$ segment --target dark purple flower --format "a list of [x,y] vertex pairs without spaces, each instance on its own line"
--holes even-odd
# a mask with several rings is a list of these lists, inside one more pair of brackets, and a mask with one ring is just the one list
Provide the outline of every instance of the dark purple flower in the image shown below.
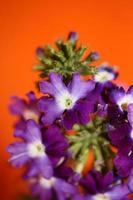
[[53,125],[44,131],[44,132],[40,130],[39,126],[32,120],[28,120],[26,124],[26,128],[21,130],[19,129],[15,131],[14,135],[23,139],[23,141],[21,142],[16,142],[8,146],[7,150],[11,155],[10,162],[11,162],[13,166],[20,167],[28,163],[29,165],[29,171],[28,173],[29,177],[39,174],[47,178],[51,177],[53,173],[53,165],[57,165],[60,161],[65,155],[67,147],[67,143],[63,136],[62,136],[58,127]]
[[32,119],[37,122],[39,121],[40,113],[37,107],[37,99],[34,93],[35,92],[29,92],[28,94],[27,92],[28,101],[25,100],[15,96],[10,100],[12,100],[10,105],[9,108],[11,112],[13,115],[17,115],[21,117],[21,121],[25,121],[31,119]]
[[[70,128],[71,129],[74,123],[80,123],[84,124],[88,122],[89,120],[89,114],[92,110],[92,104],[88,103],[90,102],[84,99],[89,93],[89,92],[93,90],[96,84],[92,81],[84,81],[80,79],[80,75],[78,74],[74,74],[72,78],[72,80],[67,86],[63,83],[62,76],[58,74],[54,73],[51,73],[49,77],[50,78],[50,82],[46,81],[41,81],[39,85],[40,87],[40,91],[45,94],[49,94],[51,96],[49,97],[42,97],[39,101],[39,109],[46,114],[42,117],[42,120],[45,125],[49,125],[53,123],[54,120],[58,118],[62,120],[64,125],[69,129]],[[74,119],[71,121],[72,117]]]
[[117,86],[111,82],[107,81],[109,82],[103,83],[97,82],[94,90],[90,92],[88,96],[87,95],[87,100],[93,104],[94,104],[94,112],[96,112],[98,116],[105,117],[107,116],[108,112],[107,113],[108,109],[109,99],[109,95],[111,90]]
[[120,152],[119,151],[116,157],[114,162],[116,167],[118,171],[118,174],[122,177],[128,177],[130,173],[133,168],[133,150],[130,151],[128,155],[123,154]]
[[97,82],[102,83],[100,84],[105,84],[106,82],[111,81],[117,78],[118,74],[118,72],[112,68],[110,67],[106,64],[101,64],[103,65],[100,65],[97,72],[94,76],[94,80]]
[[85,189],[86,193],[85,197],[83,199],[83,196],[79,197],[78,196],[73,200],[78,200],[82,199],[87,200],[104,200],[102,199],[109,200],[124,200],[128,199],[128,195],[130,192],[130,191],[127,184],[122,184],[121,182],[117,183],[117,181],[114,185],[114,181],[113,174],[112,172],[108,172],[108,173],[104,175],[97,171],[91,171],[87,176],[82,178],[80,182],[80,183],[83,187]]
[[117,147],[118,149],[118,154],[115,159],[115,165],[118,171],[119,175],[123,177],[127,177],[130,173],[131,170],[133,166],[133,145],[132,132],[133,130],[131,126],[127,123],[123,123],[123,124],[118,126],[118,127],[114,129],[109,132],[109,137],[113,145]]
[[126,113],[121,111],[117,105],[108,105],[107,110],[107,114],[111,125],[114,125],[112,126],[117,127],[122,124],[126,122],[125,121],[127,118]]

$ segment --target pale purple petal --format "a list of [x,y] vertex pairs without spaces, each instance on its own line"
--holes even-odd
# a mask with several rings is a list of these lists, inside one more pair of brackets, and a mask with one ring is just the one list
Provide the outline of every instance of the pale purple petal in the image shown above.
[[119,185],[115,187],[110,191],[108,192],[107,193],[111,200],[122,200],[123,199],[124,200],[124,196],[126,200],[126,196],[129,194],[129,190],[127,186],[128,185]]
[[43,117],[42,116],[42,121],[45,125],[49,125],[53,123],[53,121],[61,115],[63,111],[60,109],[59,108],[56,103],[55,100],[46,98],[41,98],[38,103],[39,109],[45,113]]
[[11,144],[7,147],[7,151],[11,154],[11,158],[9,160],[12,164],[12,165],[16,167],[20,167],[24,165],[24,164],[28,162],[29,158],[27,151],[27,145],[25,143],[21,142],[17,142],[12,144]]
[[81,80],[80,75],[81,74],[76,74],[78,73],[74,74],[72,80],[69,85],[68,87],[69,91],[77,100],[81,98],[84,98],[87,94],[88,93],[94,89],[95,85],[95,83],[94,82],[90,80],[91,81],[85,81]]
[[32,120],[28,120],[27,122],[26,137],[28,142],[32,142],[40,140],[39,141],[41,140],[41,132],[38,125],[37,124],[37,123]]
[[54,185],[54,188],[57,194],[59,200],[65,200],[68,195],[74,195],[77,191],[75,187],[76,186],[74,186],[69,183],[68,183],[65,181],[61,179],[57,179]]
[[22,114],[24,109],[27,107],[26,102],[26,101],[18,97],[14,96],[12,97],[11,98],[11,102],[9,106],[9,109],[13,115],[21,115]]
[[133,170],[132,168],[128,181],[128,186],[131,192],[133,192]]
[[133,128],[133,104],[130,104],[128,107],[128,119],[130,123],[130,124]]
[[44,155],[46,156],[36,158],[35,160],[34,158],[34,164],[36,168],[37,166],[38,171],[46,178],[48,178],[52,177],[53,173],[53,169],[52,164],[47,155]]
[[110,96],[110,101],[114,103],[116,103],[122,98],[126,95],[125,91],[123,87],[119,88],[116,88],[111,91]]
[[40,81],[39,84],[40,91],[45,94],[51,94],[49,95],[54,96],[56,92],[54,87],[50,82],[46,81]]
[[59,93],[63,91],[66,91],[67,89],[66,85],[63,83],[62,76],[60,74],[54,73],[50,73],[49,78],[50,76],[50,80],[57,93]]

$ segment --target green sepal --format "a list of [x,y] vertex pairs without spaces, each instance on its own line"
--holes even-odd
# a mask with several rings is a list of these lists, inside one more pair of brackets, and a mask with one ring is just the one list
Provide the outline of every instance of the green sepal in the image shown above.
[[76,72],[80,73],[82,75],[92,75],[96,74],[97,71],[94,65],[93,67],[91,64],[90,54],[84,58],[84,54],[87,49],[87,47],[83,45],[81,45],[77,47],[77,40],[75,41],[69,39],[66,41],[65,41],[61,39],[55,42],[56,46],[56,48],[54,48],[49,45],[43,47],[42,50],[41,54],[40,54],[37,56],[39,60],[40,64],[33,67],[34,70],[39,71],[40,71],[40,77],[43,78],[49,75],[49,73],[54,72],[61,74],[66,82],[70,80],[71,79],[71,75]]

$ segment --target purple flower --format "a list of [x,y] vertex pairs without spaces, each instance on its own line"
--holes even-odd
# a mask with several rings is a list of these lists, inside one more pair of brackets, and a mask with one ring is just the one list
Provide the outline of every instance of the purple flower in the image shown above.
[[17,115],[21,117],[21,121],[25,121],[31,119],[32,119],[37,122],[39,121],[40,113],[37,107],[37,99],[34,93],[33,92],[29,92],[28,94],[27,92],[28,101],[27,101],[24,99],[19,98],[15,96],[10,100],[12,100],[10,105],[9,108],[10,110],[13,115]]
[[98,71],[94,76],[94,79],[95,81],[100,83],[103,84],[108,83],[106,82],[111,81],[117,78],[118,74],[118,72],[112,68],[110,67],[106,64],[101,64],[103,65],[99,66]]
[[119,175],[123,177],[127,177],[130,173],[131,170],[133,166],[133,146],[132,131],[132,127],[127,123],[123,123],[125,124],[120,125],[116,128],[114,129],[109,132],[109,137],[113,145],[117,147],[118,149],[118,153],[115,159],[115,165],[118,171]]
[[20,167],[24,165],[25,164],[29,164],[29,171],[28,173],[29,177],[39,174],[43,174],[41,175],[49,179],[53,174],[53,165],[57,165],[60,161],[65,155],[67,147],[67,143],[63,136],[62,136],[58,127],[53,125],[44,131],[41,132],[41,131],[39,127],[33,120],[28,120],[30,121],[27,121],[25,130],[21,129],[16,130],[14,134],[16,137],[20,137],[24,140],[20,142],[16,142],[8,146],[7,150],[11,155],[10,162],[11,162],[13,166]]
[[129,105],[133,103],[133,86],[130,86],[128,90],[126,91],[128,92],[125,91],[123,87],[117,88],[119,87],[112,89],[112,90],[110,94],[110,100],[112,103],[117,105],[121,111],[127,111]]
[[41,200],[50,200],[54,198],[54,199],[59,200],[66,200],[71,198],[76,194],[77,190],[77,189],[74,183],[71,179],[73,175],[73,172],[67,168],[63,166],[62,168],[62,165],[60,169],[55,169],[54,174],[53,176],[48,179],[44,177],[40,176],[33,177],[30,181],[30,186],[32,194],[35,197],[40,197]]
[[103,175],[100,172],[96,171],[91,171],[87,176],[82,178],[80,182],[80,183],[83,187],[85,189],[86,193],[85,197],[83,199],[83,196],[78,196],[73,200],[78,200],[82,199],[87,200],[103,200],[101,199],[110,200],[124,200],[128,199],[128,195],[130,192],[130,191],[127,184],[117,183],[117,181],[114,185],[114,180],[112,172],[108,172],[107,174]]
[[38,197],[42,200],[51,200],[54,196],[54,199],[59,200],[66,200],[68,199],[76,193],[76,188],[74,186],[62,179],[54,177],[54,176],[48,179],[45,178],[41,176],[41,177],[33,179],[32,182],[31,188],[32,194],[34,197]]
[[84,98],[89,94],[89,92],[93,90],[96,84],[92,81],[84,81],[80,79],[80,75],[78,74],[74,74],[72,78],[72,81],[66,86],[63,82],[61,75],[55,73],[51,73],[49,77],[50,78],[50,82],[46,81],[41,81],[39,85],[40,87],[40,91],[45,94],[49,94],[50,97],[42,97],[39,101],[38,105],[40,110],[46,114],[42,117],[42,120],[45,125],[49,125],[53,123],[55,119],[61,119],[63,124],[69,129],[71,129],[74,123],[79,123],[84,124],[88,122],[89,120],[89,114],[92,110],[92,104]]

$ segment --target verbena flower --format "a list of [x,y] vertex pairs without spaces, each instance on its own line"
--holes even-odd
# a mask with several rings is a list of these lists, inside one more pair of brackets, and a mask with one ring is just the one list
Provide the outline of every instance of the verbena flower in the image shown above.
[[51,200],[53,198],[57,200],[65,200],[70,199],[70,197],[76,193],[76,189],[75,187],[64,180],[59,178],[54,177],[54,176],[48,179],[45,178],[41,176],[38,178],[36,178],[32,180],[32,185],[31,187],[32,195],[36,197],[39,197],[39,199],[44,200]]
[[[15,125],[14,136],[20,139],[8,146],[7,150],[11,155],[9,160],[13,166],[17,167],[26,166],[26,171],[23,177],[29,183],[33,197],[43,200],[130,200],[130,195],[133,191],[133,85],[127,91],[122,87],[118,87],[113,80],[117,78],[118,72],[107,64],[102,64],[96,69],[90,64],[100,58],[98,52],[91,52],[84,57],[86,47],[77,45],[78,34],[75,32],[70,32],[66,41],[62,40],[56,41],[56,49],[49,46],[37,48],[36,52],[37,56],[40,61],[40,65],[35,65],[34,69],[41,72],[40,78],[49,78],[39,81],[38,88],[44,95],[38,99],[32,91],[27,94],[28,100],[22,99],[14,96],[10,105],[10,111],[19,117],[18,121]],[[80,75],[93,75],[93,80],[83,80]],[[69,132],[68,129],[74,129]],[[88,164],[88,156],[89,158],[89,167]]]
[[118,154],[116,156],[115,161],[115,165],[118,171],[119,175],[123,177],[127,177],[130,173],[130,172],[133,167],[133,144],[132,131],[132,127],[127,123],[123,123],[125,124],[120,125],[115,129],[110,131],[109,133],[109,137],[113,145],[115,145],[118,149]]
[[113,174],[112,172],[108,172],[107,174],[103,175],[100,172],[96,171],[91,171],[87,176],[82,178],[80,182],[81,186],[85,189],[85,195],[77,195],[74,200],[127,200],[129,199],[128,196],[129,195],[131,191],[129,188],[129,184],[127,183],[123,184],[122,182],[118,182],[118,183],[114,181]]
[[122,86],[121,88],[120,86],[120,89],[119,87],[112,89],[111,93],[110,94],[110,99],[112,103],[117,105],[119,107],[120,111],[127,111],[129,105],[133,103],[133,86],[130,86],[128,90],[127,89],[127,93]]
[[117,78],[118,74],[118,72],[111,67],[106,64],[102,64],[102,66],[101,64],[97,70],[97,72],[94,76],[95,83],[96,82],[98,82],[104,84],[108,82],[109,81],[111,81]]
[[9,108],[12,114],[14,115],[18,115],[20,118],[21,122],[31,119],[32,119],[37,122],[39,121],[39,118],[41,114],[40,113],[37,107],[37,99],[34,93],[35,92],[29,92],[28,94],[27,92],[28,101],[27,101],[24,99],[17,97],[16,96],[12,97],[11,102]]
[[27,121],[25,130],[16,130],[14,135],[23,139],[24,140],[20,142],[16,142],[8,146],[7,150],[11,155],[10,162],[11,162],[13,166],[20,167],[27,163],[29,164],[29,176],[32,176],[38,174],[42,174],[42,176],[49,178],[52,176],[53,172],[53,165],[57,164],[64,155],[65,157],[66,150],[68,146],[66,141],[63,136],[62,136],[58,127],[53,125],[44,131],[41,132],[40,128],[39,127],[33,120],[28,120],[30,121]]
[[102,117],[108,116],[107,115],[107,111],[109,100],[109,94],[112,89],[116,87],[116,85],[110,81],[114,80],[118,76],[118,72],[116,71],[106,64],[103,64],[98,67],[97,72],[93,77],[93,78],[96,83],[96,85],[94,91],[91,92],[88,98],[90,99],[94,99],[92,100],[95,101],[96,108],[97,114],[98,115]]
[[45,94],[49,94],[50,97],[42,97],[39,102],[39,106],[40,110],[44,112],[45,114],[42,118],[42,120],[45,125],[49,125],[53,123],[55,119],[61,119],[63,124],[68,128],[72,128],[73,124],[76,123],[86,124],[89,120],[89,115],[93,108],[92,104],[84,98],[94,89],[95,85],[93,81],[84,81],[80,79],[80,75],[78,74],[74,74],[72,78],[72,81],[66,86],[63,82],[61,75],[55,73],[51,73],[49,77],[51,81],[41,81],[39,85],[40,87],[40,91]]
[[35,197],[39,197],[39,199],[44,200],[49,200],[53,199],[58,200],[68,200],[72,198],[73,200],[73,197],[77,192],[78,191],[74,183],[71,179],[72,179],[73,173],[70,169],[65,167],[66,166],[63,166],[58,168],[54,170],[54,175],[48,179],[44,177],[40,176],[33,177],[33,178],[29,180],[31,191],[33,196]]

